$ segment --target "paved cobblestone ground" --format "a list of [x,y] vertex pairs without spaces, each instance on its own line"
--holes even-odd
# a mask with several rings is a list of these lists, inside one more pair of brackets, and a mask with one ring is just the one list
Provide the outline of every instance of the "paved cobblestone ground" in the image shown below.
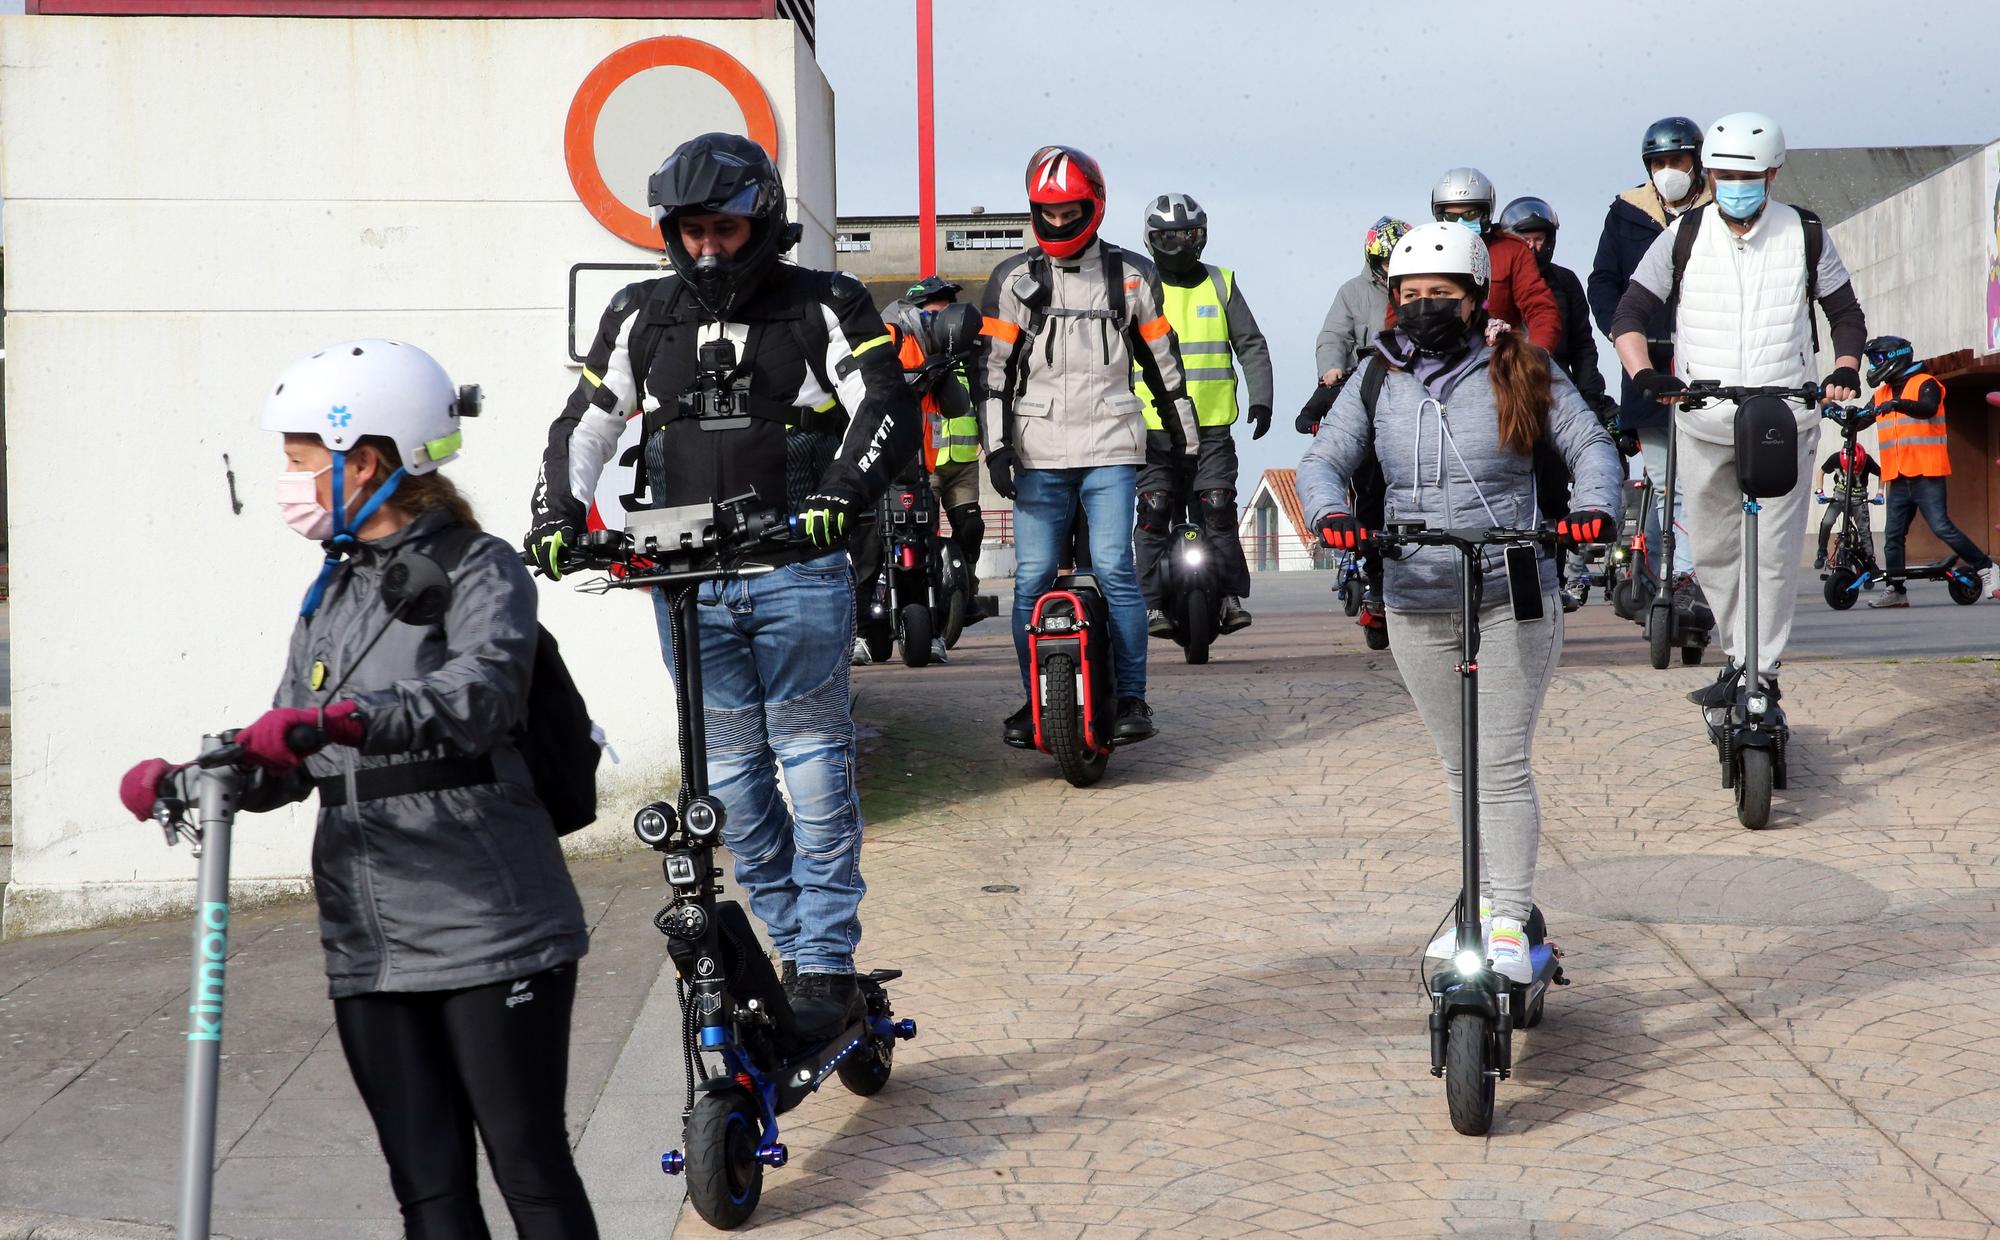
[[1629,627],[1587,611],[1549,698],[1536,753],[1546,817],[1540,898],[1575,984],[1552,995],[1544,1025],[1521,1035],[1490,1139],[1453,1135],[1428,1060],[1416,956],[1453,895],[1457,849],[1433,752],[1389,664],[1317,614],[1269,615],[1197,670],[1152,647],[1160,739],[1117,753],[1101,786],[1072,790],[1046,758],[1003,748],[997,720],[1018,702],[997,624],[975,629],[950,668],[863,671],[863,716],[885,729],[868,758],[867,963],[906,968],[896,1008],[921,1024],[887,1092],[869,1101],[830,1091],[790,1117],[791,1166],[768,1177],[757,1233],[789,1236],[1988,1236],[2000,1228],[2000,946],[2000,816],[1991,795],[2000,685],[1993,663],[1794,663],[1784,680],[1796,732],[1791,789],[1763,834],[1740,829],[1693,709],[1680,701],[1710,670],[1651,671]]

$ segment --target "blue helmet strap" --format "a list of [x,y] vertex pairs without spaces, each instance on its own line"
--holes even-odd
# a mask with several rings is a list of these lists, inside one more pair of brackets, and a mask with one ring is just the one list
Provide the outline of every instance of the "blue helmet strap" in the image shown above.
[[329,581],[340,560],[358,545],[357,532],[397,490],[406,475],[404,467],[397,468],[351,518],[347,517],[344,484],[345,451],[334,451],[331,484],[335,533],[325,544],[326,556],[319,574],[305,597],[300,614],[303,618],[311,618],[321,605]]

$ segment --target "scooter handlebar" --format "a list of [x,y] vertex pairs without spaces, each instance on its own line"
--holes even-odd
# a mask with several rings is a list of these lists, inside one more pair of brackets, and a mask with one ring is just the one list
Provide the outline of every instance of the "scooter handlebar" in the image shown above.
[[1553,551],[1559,543],[1559,536],[1552,527],[1524,528],[1488,527],[1449,529],[1429,529],[1420,522],[1391,523],[1373,536],[1373,541],[1385,550],[1402,546],[1447,546],[1470,552],[1488,546],[1522,543],[1533,543]]
[[1823,389],[1818,383],[1809,383],[1795,387],[1777,386],[1724,386],[1719,381],[1697,380],[1688,384],[1680,406],[1685,409],[1699,409],[1714,401],[1740,401],[1760,396],[1769,396],[1784,399],[1814,402],[1820,400]]

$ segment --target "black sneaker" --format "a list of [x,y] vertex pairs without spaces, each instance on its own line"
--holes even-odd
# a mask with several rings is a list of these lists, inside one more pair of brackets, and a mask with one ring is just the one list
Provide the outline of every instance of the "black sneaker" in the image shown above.
[[1705,709],[1726,706],[1733,700],[1741,669],[1732,662],[1727,662],[1718,674],[1716,679],[1711,685],[1687,694],[1687,700]]
[[789,993],[795,983],[798,976],[796,962],[791,960],[780,960],[779,975],[781,986]]
[[1673,605],[1687,618],[1691,627],[1698,632],[1705,632],[1713,629],[1715,623],[1714,614],[1698,581],[1691,574],[1682,574],[1677,578],[1673,593]]
[[1152,712],[1144,700],[1139,698],[1121,698],[1118,703],[1116,721],[1113,738],[1114,744],[1122,745],[1139,742],[1152,737],[1156,732],[1152,719]]
[[1147,609],[1147,623],[1149,636],[1158,639],[1171,639],[1173,632],[1172,621],[1161,608],[1153,607]]
[[1222,602],[1219,627],[1222,634],[1230,634],[1251,626],[1253,620],[1251,614],[1243,607],[1239,598],[1235,596],[1226,596]]
[[1812,566],[1814,570],[1823,570],[1826,566],[1827,558],[1824,549],[1817,552]]
[[865,1015],[865,1005],[855,976],[852,972],[836,974],[820,973],[800,973],[789,990],[798,1041],[805,1044],[821,1043],[833,1038]]
[[1007,745],[1018,748],[1029,749],[1034,747],[1033,726],[1033,709],[1031,704],[1026,704],[1006,719],[1003,728],[1003,740]]

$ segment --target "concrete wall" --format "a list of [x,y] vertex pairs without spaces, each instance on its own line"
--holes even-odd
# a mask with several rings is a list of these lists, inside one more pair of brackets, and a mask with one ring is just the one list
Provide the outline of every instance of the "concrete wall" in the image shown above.
[[[833,96],[789,21],[468,21],[14,17],[0,20],[0,182],[5,198],[14,665],[15,853],[5,932],[28,933],[187,904],[192,861],[122,813],[114,795],[119,772],[144,755],[190,756],[202,731],[249,721],[270,701],[297,606],[319,556],[277,520],[270,478],[282,468],[276,438],[255,427],[263,392],[282,366],[326,343],[360,335],[398,336],[435,352],[457,380],[486,386],[486,416],[468,426],[466,456],[449,468],[495,533],[518,538],[546,430],[576,379],[564,352],[567,265],[645,257],[600,227],[576,200],[562,158],[563,125],[576,86],[612,50],[661,33],[691,36],[725,49],[759,77],[778,118],[782,168],[806,226],[805,261],[831,260]],[[624,763],[603,773],[605,821],[580,841],[620,840],[634,796],[673,779],[671,700],[646,599],[591,599],[544,585],[544,614]],[[233,868],[244,894],[298,889],[307,871],[312,812],[303,808],[242,823]],[[671,107],[658,117],[655,163],[684,133]],[[232,512],[225,455],[244,509]],[[612,189],[643,202],[643,182]]]
[[[1984,177],[2000,146],[1997,142],[1831,227],[1829,231],[1849,269],[1873,335],[1897,335],[1911,340],[1920,359],[1971,351],[1975,368],[1989,373],[1950,378],[1947,411],[1953,469],[1947,500],[1955,523],[1990,552],[2000,545],[1995,533],[1997,483],[1992,466],[2000,427],[1979,394],[2000,384],[2000,355],[1987,351],[1986,284],[1993,226],[1993,200]],[[1919,518],[1911,530],[1907,555],[1912,564],[1947,552]],[[1862,438],[1872,449],[1877,437],[1871,429]],[[1838,445],[1829,429],[1825,451]]]

